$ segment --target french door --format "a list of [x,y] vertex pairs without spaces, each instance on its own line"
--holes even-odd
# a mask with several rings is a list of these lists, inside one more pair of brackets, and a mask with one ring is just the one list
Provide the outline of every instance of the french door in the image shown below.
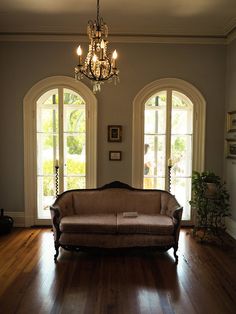
[[191,198],[191,183],[192,167],[193,145],[193,104],[189,98],[181,92],[168,88],[152,95],[146,102],[144,106],[144,155],[143,188],[168,190],[170,184],[170,192],[175,195],[180,204],[184,206],[183,216],[183,220],[190,220],[191,216],[191,212],[189,202]]
[[37,109],[36,130],[37,154],[36,153],[37,165],[37,220],[50,218],[49,208],[55,199],[57,193],[60,193],[66,190],[86,187],[86,104],[84,99],[76,92],[68,88],[58,87],[50,90],[41,95],[36,104]]

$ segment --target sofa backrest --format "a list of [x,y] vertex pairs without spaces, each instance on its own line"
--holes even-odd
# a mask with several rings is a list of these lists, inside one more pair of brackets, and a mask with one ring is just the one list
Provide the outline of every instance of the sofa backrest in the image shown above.
[[62,216],[77,214],[87,214],[110,213],[115,213],[133,211],[140,213],[154,214],[155,213],[168,214],[168,209],[171,201],[171,207],[178,207],[179,205],[173,195],[165,191],[157,190],[126,189],[124,188],[110,188],[108,189],[75,190],[65,192],[55,201],[54,206],[57,205],[61,208]]

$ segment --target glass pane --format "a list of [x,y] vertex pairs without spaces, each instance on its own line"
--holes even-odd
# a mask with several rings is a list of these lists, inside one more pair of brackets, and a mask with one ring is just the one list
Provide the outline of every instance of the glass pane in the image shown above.
[[173,89],[172,94],[172,107],[175,108],[181,108],[188,109],[192,110],[193,106],[193,105],[190,99],[184,94],[178,91],[174,91]]
[[161,92],[152,97],[147,101],[145,105],[144,124],[145,134],[165,134],[166,130],[166,94],[165,92]]
[[172,134],[171,139],[171,157],[173,165],[172,170],[172,175],[175,176],[191,176],[192,172],[192,136],[190,135],[181,135],[177,136]]
[[160,92],[159,92],[150,97],[147,101],[145,105],[145,106],[152,107],[166,107],[166,91],[162,91]]
[[37,132],[42,132],[49,133],[58,132],[58,111],[56,106],[54,109],[50,108],[39,108],[38,111]]
[[149,176],[145,176],[143,181],[143,185],[144,189],[159,189],[164,190],[165,188],[165,178]]
[[172,130],[172,134],[192,134],[193,116],[193,105],[189,98],[187,97],[183,94],[179,92],[175,91],[173,91],[172,96],[172,126],[171,124]]
[[64,91],[64,104],[70,104],[81,105],[85,105],[85,102],[83,98],[77,93],[72,90],[68,89],[65,88]]
[[37,171],[38,175],[47,174],[53,174],[55,171],[54,167],[55,165],[56,156],[58,156],[58,136],[54,135],[38,133],[37,136]]
[[49,105],[54,104],[58,104],[59,102],[59,98],[58,94],[57,89],[53,90],[52,90],[46,93],[42,96],[44,98],[43,103],[44,104]]
[[65,132],[69,132],[73,133],[78,132],[85,132],[86,128],[86,124],[85,107],[80,109],[75,109],[70,107],[68,108],[65,107],[64,114],[64,128]]
[[79,160],[68,159],[67,162],[66,167],[68,176],[69,174],[73,175],[77,174],[81,175],[85,175],[85,159],[84,161],[77,159]]
[[51,105],[59,104],[58,103],[59,99],[58,98],[58,89],[53,89],[46,92],[42,95],[41,96],[37,101],[37,107],[40,106],[48,107],[48,108],[52,107]]
[[191,119],[192,115],[192,112],[188,110],[177,109],[173,109],[172,112],[172,134],[191,134],[192,132],[192,123]]
[[155,175],[160,177],[164,177],[165,175],[165,140],[166,136],[162,135],[146,135],[144,141],[145,139],[144,150],[144,175]]
[[58,95],[57,90],[52,90],[48,92],[47,92],[40,97],[37,102],[37,132],[43,132],[47,133],[58,132]]
[[38,198],[37,196],[38,204],[38,217],[39,219],[43,219],[50,218],[50,214],[49,209],[55,199],[55,177],[51,176],[38,176]]
[[76,136],[69,135],[65,135],[65,148],[64,155],[65,171],[65,175],[79,175],[85,175],[85,162],[86,158],[85,139],[85,134],[83,133]]
[[72,177],[66,177],[64,178],[64,182],[65,190],[78,189],[82,189],[86,188],[86,181],[85,177],[80,177],[76,176],[74,177],[70,176]]
[[190,220],[190,207],[189,202],[191,198],[191,178],[172,178],[171,183],[171,188],[170,190],[173,195],[174,195],[181,206],[183,206],[184,210],[183,211],[183,215],[182,219],[185,220]]

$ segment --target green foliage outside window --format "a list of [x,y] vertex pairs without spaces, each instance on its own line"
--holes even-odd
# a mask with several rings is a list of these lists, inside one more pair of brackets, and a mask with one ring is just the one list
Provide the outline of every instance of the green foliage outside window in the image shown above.
[[84,111],[74,110],[70,113],[68,128],[68,132],[84,132],[82,133],[78,133],[78,136],[68,136],[67,139],[67,144],[68,150],[71,155],[76,154],[80,155],[82,151],[84,145],[84,141],[85,119]]
[[[71,177],[66,180],[68,180],[67,185],[67,189],[75,189],[85,187],[85,162],[78,161],[70,159],[68,159],[67,162],[66,166],[67,174],[70,175],[80,175],[83,177]],[[54,186],[54,177],[50,176],[44,176],[43,193],[44,196],[51,196],[55,195]],[[43,162],[43,174],[49,175],[53,175],[53,173],[55,173],[53,162],[52,160],[48,160]]]

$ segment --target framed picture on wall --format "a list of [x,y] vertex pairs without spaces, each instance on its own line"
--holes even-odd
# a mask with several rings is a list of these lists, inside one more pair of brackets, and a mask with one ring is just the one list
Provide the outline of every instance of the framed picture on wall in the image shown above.
[[236,159],[236,139],[227,139],[226,142],[226,158],[232,159]]
[[122,152],[120,151],[109,151],[109,160],[114,161],[119,161],[121,160]]
[[228,112],[227,117],[227,132],[236,132],[236,111],[230,111],[232,112]]
[[122,140],[122,126],[120,125],[108,125],[108,142],[121,142]]

